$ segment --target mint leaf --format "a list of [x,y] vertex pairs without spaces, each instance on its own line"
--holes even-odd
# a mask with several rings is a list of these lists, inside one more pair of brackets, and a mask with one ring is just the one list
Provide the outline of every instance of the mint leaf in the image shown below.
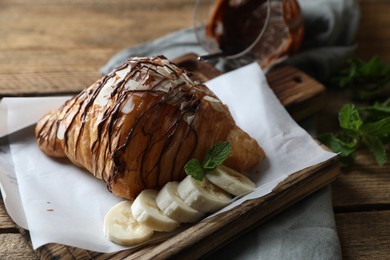
[[202,181],[206,174],[208,170],[214,169],[225,161],[231,151],[231,146],[229,142],[224,141],[216,144],[207,152],[205,160],[203,164],[197,159],[192,159],[188,161],[184,167],[186,174],[191,176],[197,180]]
[[330,133],[331,134],[323,134],[317,137],[319,141],[320,141],[327,146],[333,151],[339,155],[341,164],[342,166],[346,166],[352,164],[354,161],[355,157],[355,153],[357,149],[358,143],[356,139],[344,140],[342,139],[347,139],[351,138],[347,135],[343,135],[342,133],[338,135]]
[[378,57],[374,57],[370,60],[364,65],[364,63],[362,63],[361,70],[361,74],[364,76],[368,77],[372,75],[376,75],[376,73],[381,71],[382,64]]
[[367,145],[371,152],[373,153],[376,160],[378,164],[382,166],[383,165],[385,164],[387,160],[387,156],[385,147],[384,145],[378,137],[368,135],[363,138],[363,142]]
[[[340,154],[341,157],[346,157],[350,156],[354,153],[357,148],[357,142],[355,139],[345,140],[343,140],[343,138],[331,133],[332,134],[323,134],[317,137],[318,139],[319,140],[327,146],[333,151]],[[349,137],[344,137],[344,139],[346,139]]]
[[347,104],[343,106],[339,112],[339,123],[341,128],[348,130],[350,130],[356,133],[359,129],[363,123],[363,122],[360,117],[360,115],[356,107],[352,104]]
[[216,144],[207,152],[205,160],[203,164],[203,168],[209,170],[215,169],[215,168],[223,163],[231,152],[231,146],[229,142],[225,141]]
[[341,129],[336,133],[332,134],[322,135],[321,140],[334,151],[339,153],[341,160],[352,157],[357,149],[363,144],[367,146],[373,154],[378,164],[383,165],[387,160],[387,153],[390,143],[390,99],[388,94],[390,90],[390,64],[383,63],[378,57],[375,56],[367,62],[360,59],[353,59],[349,60],[346,69],[340,72],[337,77],[330,80],[341,87],[347,87],[351,92],[353,98],[362,101],[376,101],[374,104],[363,108],[357,108],[352,104],[345,105],[339,112],[339,124]]
[[184,167],[186,174],[191,176],[195,179],[201,181],[203,180],[205,174],[201,164],[199,160],[195,159],[192,159],[188,161]]
[[361,129],[362,133],[365,134],[378,137],[383,137],[390,136],[390,117],[387,117],[372,123],[368,123],[362,126]]
[[378,57],[374,56],[367,62],[360,59],[352,59],[348,60],[348,66],[335,77],[331,79],[331,82],[341,87],[350,89],[352,94],[355,99],[364,100],[371,100],[374,98],[383,99],[390,87],[390,65],[382,62]]
[[374,105],[366,108],[361,109],[362,112],[368,114],[370,114],[370,116],[382,117],[386,116],[390,116],[390,106],[382,106],[376,103]]
[[343,106],[339,113],[339,121],[341,129],[336,133],[330,133],[319,135],[318,140],[327,145],[330,149],[339,154],[341,162],[345,165],[352,163],[357,149],[363,144],[369,148],[379,165],[383,165],[387,160],[387,150],[390,144],[390,97],[387,100],[381,103],[377,102],[370,106],[363,108],[356,108],[354,105],[350,104]]
[[372,82],[376,83],[385,83],[389,82],[390,76],[389,77],[390,69],[390,65],[383,63],[376,55],[367,62],[357,58],[348,60],[348,66],[346,70],[342,71],[338,77],[336,77],[335,82],[338,81],[340,86],[345,87],[355,87],[359,84]]
[[374,103],[374,105],[372,107],[374,111],[388,115],[390,115],[390,97],[389,99],[382,103],[378,102]]

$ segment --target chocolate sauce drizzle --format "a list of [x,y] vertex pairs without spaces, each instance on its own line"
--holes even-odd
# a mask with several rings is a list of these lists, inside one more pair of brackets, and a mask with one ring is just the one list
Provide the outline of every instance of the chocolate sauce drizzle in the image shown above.
[[[169,180],[176,178],[183,172],[184,164],[191,158],[198,144],[198,137],[194,126],[202,97],[207,94],[187,77],[183,75],[184,71],[168,61],[162,56],[151,58],[137,58],[131,59],[63,105],[56,116],[56,120],[47,120],[53,122],[43,133],[44,126],[38,136],[38,142],[43,138],[48,142],[55,138],[47,138],[56,136],[61,122],[65,123],[65,132],[63,141],[65,154],[69,148],[70,133],[76,131],[76,139],[73,152],[77,159],[79,146],[88,121],[96,108],[94,104],[96,99],[109,80],[117,76],[116,72],[130,68],[126,75],[114,84],[106,106],[101,108],[100,114],[96,124],[87,127],[96,127],[97,137],[90,145],[90,152],[92,156],[92,169],[95,176],[101,175],[109,190],[117,179],[133,172],[139,174],[139,185],[146,186],[148,181],[148,188],[161,188],[165,180],[162,176],[169,174]],[[126,134],[120,129],[126,116],[122,111],[127,101],[136,97],[141,97],[141,101],[134,104],[133,110],[129,114],[136,113],[136,117]],[[146,140],[141,152],[134,158],[126,158],[129,154],[133,155],[132,148],[139,146],[138,140]],[[138,87],[127,87],[130,80],[140,83]],[[154,178],[154,187],[150,187],[150,178]],[[113,167],[106,168],[110,159],[113,163]],[[166,164],[171,171],[163,173],[163,168],[167,169]],[[154,102],[143,102],[152,98]],[[161,73],[161,69],[166,69],[165,73]],[[51,144],[55,150],[55,141]],[[82,122],[77,126],[76,121]],[[103,164],[99,168],[99,162]]]

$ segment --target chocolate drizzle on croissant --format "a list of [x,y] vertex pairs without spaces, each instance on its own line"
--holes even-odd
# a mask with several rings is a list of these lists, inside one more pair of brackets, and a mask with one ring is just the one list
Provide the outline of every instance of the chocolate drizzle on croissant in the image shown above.
[[[59,110],[50,112],[39,121],[36,128],[37,143],[46,154],[57,157],[67,157],[75,164],[88,170],[95,176],[104,180],[109,190],[118,195],[127,198],[133,198],[145,188],[160,189],[167,181],[183,179],[184,175],[183,166],[191,157],[202,159],[206,150],[219,141],[231,139],[234,154],[230,158],[231,165],[238,170],[247,169],[257,163],[264,154],[256,142],[235,125],[227,109],[207,87],[195,84],[184,71],[168,61],[164,56],[150,58],[133,58],[64,104]],[[237,153],[246,149],[241,147],[240,143],[248,145],[254,154],[249,161]]]

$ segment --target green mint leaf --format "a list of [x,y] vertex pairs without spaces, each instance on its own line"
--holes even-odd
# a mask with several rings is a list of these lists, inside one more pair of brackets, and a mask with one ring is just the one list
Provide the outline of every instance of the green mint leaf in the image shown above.
[[204,179],[207,170],[211,170],[222,164],[227,158],[231,151],[231,146],[229,142],[224,141],[216,144],[206,153],[206,158],[203,164],[197,159],[192,159],[188,161],[184,167],[184,169],[187,175],[191,176],[195,179],[201,181]]
[[355,132],[355,133],[359,131],[359,129],[363,123],[363,121],[361,120],[359,112],[356,107],[352,104],[347,104],[343,106],[339,112],[339,123],[341,128]]
[[222,164],[226,159],[230,153],[231,151],[231,146],[229,142],[225,141],[216,144],[207,152],[205,160],[203,164],[203,168],[207,170],[211,170]]
[[363,138],[363,141],[368,147],[373,154],[378,164],[382,166],[383,165],[386,163],[387,159],[386,149],[384,145],[378,137],[368,135]]
[[361,128],[361,130],[364,135],[368,135],[375,136],[380,138],[383,137],[390,136],[390,117],[387,117],[375,122],[364,124]]
[[367,107],[362,109],[361,111],[366,114],[367,114],[371,117],[382,118],[388,116],[386,117],[390,117],[390,107],[382,107],[370,106],[372,107]]
[[331,79],[331,82],[341,87],[345,87],[351,90],[353,98],[361,100],[371,100],[375,98],[383,98],[389,89],[390,85],[390,65],[383,63],[376,55],[367,62],[360,59],[352,59],[348,60],[347,68],[340,73],[335,77]]
[[375,74],[380,68],[381,63],[379,59],[376,56],[371,59],[364,65],[365,64],[362,64],[361,69],[361,73],[362,75],[367,77]]
[[353,154],[356,150],[358,145],[358,143],[356,139],[350,138],[347,136],[338,136],[334,134],[330,133],[331,134],[323,134],[317,137],[319,141],[320,141],[327,146],[333,151],[337,153],[342,157],[347,157],[353,155]]
[[351,138],[349,136],[345,136],[339,137],[337,135],[333,134],[329,133],[331,134],[323,134],[319,136],[318,135],[318,140],[329,147],[332,151],[336,152],[339,155],[342,166],[347,166],[353,164],[355,157],[355,153],[357,149],[358,145],[358,143],[356,139],[344,140],[342,139],[347,139]]
[[317,137],[317,138],[335,152],[339,154],[342,165],[348,165],[352,163],[357,149],[363,144],[368,147],[379,165],[383,165],[387,160],[387,148],[390,143],[390,98],[388,98],[383,102],[377,102],[370,106],[363,108],[356,108],[354,105],[350,104],[343,106],[339,113],[339,121],[341,129],[339,132],[335,133],[323,134]]
[[386,74],[390,72],[390,66],[389,66],[385,64],[376,56],[372,57],[367,63],[362,62],[360,70],[361,70],[361,75],[365,77],[379,77]]
[[201,164],[199,160],[195,159],[192,159],[188,161],[184,167],[186,174],[192,177],[197,180],[202,181],[205,175],[204,171]]
[[388,98],[388,99],[381,103],[382,102],[376,102],[372,105],[364,108],[361,108],[360,110],[365,116],[368,120],[372,119],[370,118],[381,119],[385,117],[390,117],[390,98]]

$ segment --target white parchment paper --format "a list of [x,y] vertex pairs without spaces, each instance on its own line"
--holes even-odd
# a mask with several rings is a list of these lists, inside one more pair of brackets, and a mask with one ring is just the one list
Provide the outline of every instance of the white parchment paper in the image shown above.
[[[48,243],[59,243],[99,252],[112,252],[125,249],[106,240],[103,233],[103,219],[106,212],[121,199],[111,194],[106,188],[105,183],[71,164],[66,160],[55,160],[44,155],[35,143],[33,124],[47,111],[60,106],[69,97],[46,97],[44,98],[3,98],[0,104],[0,137],[7,135],[9,137],[0,139],[0,180],[2,195],[8,212],[16,223],[29,230],[34,249]],[[262,196],[271,192],[274,187],[292,173],[335,157],[334,153],[326,152],[301,128],[291,118],[270,89],[262,72],[258,65],[255,63],[211,80],[207,84],[229,108],[238,125],[258,141],[267,155],[267,160],[251,173],[250,177],[258,186],[254,192],[234,202],[221,211],[229,209],[248,199]]]

